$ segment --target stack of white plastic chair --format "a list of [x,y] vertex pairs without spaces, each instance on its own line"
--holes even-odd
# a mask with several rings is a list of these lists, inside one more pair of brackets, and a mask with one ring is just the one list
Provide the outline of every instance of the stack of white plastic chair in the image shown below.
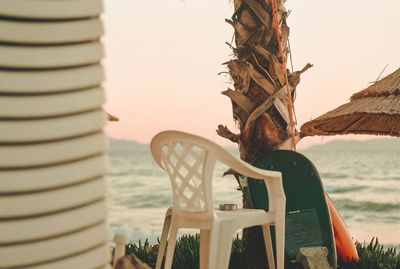
[[108,268],[109,252],[107,244],[105,192],[105,160],[106,140],[102,130],[106,119],[101,107],[104,102],[104,91],[101,87],[104,76],[100,63],[104,53],[100,39],[103,34],[103,25],[99,17],[103,10],[102,0],[0,0],[0,268]]

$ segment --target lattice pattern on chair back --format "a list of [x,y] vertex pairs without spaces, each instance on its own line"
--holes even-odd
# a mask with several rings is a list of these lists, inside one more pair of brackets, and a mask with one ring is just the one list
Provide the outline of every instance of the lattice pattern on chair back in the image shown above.
[[209,181],[205,182],[204,168],[207,155],[208,155],[206,150],[193,144],[186,142],[171,142],[163,146],[161,159],[170,177],[172,185],[174,204],[179,210],[187,212],[204,212],[208,211],[207,199],[206,194],[206,184],[211,184],[211,178]]

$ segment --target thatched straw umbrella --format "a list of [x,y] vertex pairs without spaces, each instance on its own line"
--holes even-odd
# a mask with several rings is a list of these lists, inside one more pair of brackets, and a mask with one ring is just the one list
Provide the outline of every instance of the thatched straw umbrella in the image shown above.
[[367,88],[351,96],[351,101],[319,117],[304,124],[301,128],[301,132],[305,135],[322,135],[355,134],[387,135],[400,137],[400,68],[386,77],[376,82]]

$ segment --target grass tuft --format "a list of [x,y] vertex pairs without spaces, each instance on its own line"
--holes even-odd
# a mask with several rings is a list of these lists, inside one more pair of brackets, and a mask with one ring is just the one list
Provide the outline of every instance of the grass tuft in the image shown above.
[[[387,248],[380,244],[377,238],[373,238],[369,244],[356,242],[356,246],[361,260],[355,261],[339,261],[339,269],[400,269],[400,254],[395,247]],[[199,269],[199,234],[194,235],[184,235],[177,240],[172,268],[175,269]],[[137,243],[129,243],[126,247],[126,253],[135,255],[144,262],[151,266],[155,267],[159,244],[151,245],[146,238],[143,244],[141,240]],[[245,242],[237,236],[233,241],[232,250],[229,269],[244,269],[255,268],[246,257],[245,252]]]
[[395,247],[391,248],[385,249],[383,245],[379,244],[378,238],[373,238],[368,245],[356,242],[356,247],[360,257],[360,260],[356,261],[349,261],[344,262],[339,260],[339,267],[343,269],[392,269],[400,269],[400,254]]

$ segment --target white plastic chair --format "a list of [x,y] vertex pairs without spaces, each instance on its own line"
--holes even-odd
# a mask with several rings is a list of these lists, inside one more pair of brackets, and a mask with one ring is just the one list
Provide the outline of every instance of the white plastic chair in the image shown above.
[[[262,226],[269,267],[272,268],[283,269],[284,263],[284,238],[285,216],[285,196],[280,172],[267,171],[256,168],[235,157],[218,145],[202,137],[178,131],[165,131],[156,135],[151,142],[151,150],[154,158],[161,168],[167,171],[171,180],[173,196],[173,206],[167,210],[162,233],[157,261],[156,269],[160,269],[162,263],[168,236],[168,244],[164,269],[171,269],[178,228],[193,228],[200,229],[200,269],[228,269],[233,237],[238,229],[259,225]],[[242,175],[264,181],[267,187],[269,196],[269,212],[255,209],[241,209],[233,211],[222,211],[213,209],[212,188],[212,179],[214,167],[218,160]],[[276,259],[274,260],[269,226],[274,224],[276,233]]]

